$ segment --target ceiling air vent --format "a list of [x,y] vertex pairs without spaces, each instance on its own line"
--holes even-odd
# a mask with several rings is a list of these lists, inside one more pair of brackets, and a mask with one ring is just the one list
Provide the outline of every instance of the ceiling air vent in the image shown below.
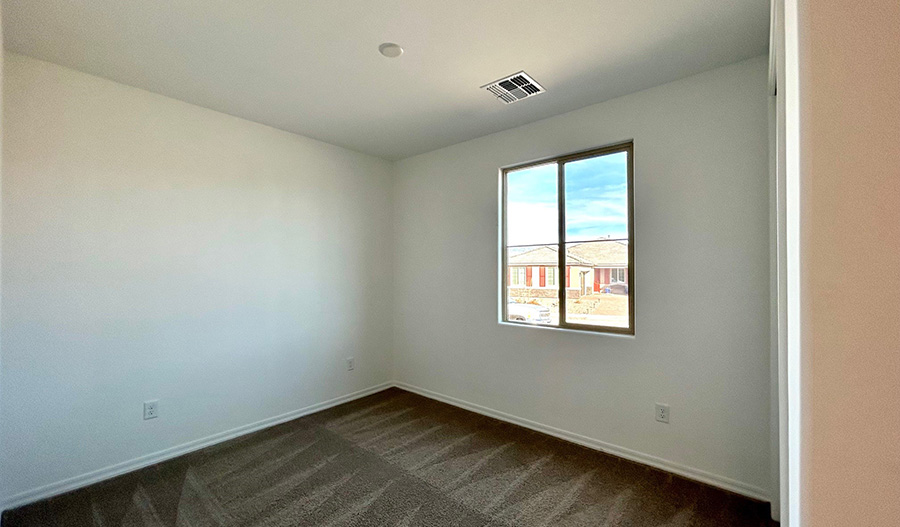
[[509,104],[545,92],[544,88],[539,85],[536,81],[523,71],[517,73],[481,87],[490,92],[503,102]]

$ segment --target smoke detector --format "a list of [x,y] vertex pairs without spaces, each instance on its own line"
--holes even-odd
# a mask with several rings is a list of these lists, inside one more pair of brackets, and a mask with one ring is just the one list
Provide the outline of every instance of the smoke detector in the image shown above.
[[521,71],[493,82],[481,87],[481,88],[486,89],[504,103],[510,104],[529,97],[545,92],[545,89],[524,71]]

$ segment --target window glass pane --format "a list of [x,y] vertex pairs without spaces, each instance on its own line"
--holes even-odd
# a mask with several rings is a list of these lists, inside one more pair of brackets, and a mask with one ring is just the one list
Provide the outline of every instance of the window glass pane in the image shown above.
[[506,240],[507,246],[531,245],[536,244],[558,243],[558,171],[556,163],[542,165],[508,172],[506,176]]
[[507,249],[507,296],[506,321],[548,325],[559,325],[559,288],[550,284],[549,277],[558,275],[558,249],[556,245],[545,245],[541,246],[515,247]]
[[628,239],[627,223],[628,219],[628,163],[627,152],[618,152],[611,154],[569,162],[564,165],[565,183],[565,204],[566,242],[597,240],[602,239]]
[[616,153],[568,162],[564,164],[566,248],[566,323],[627,328],[629,324],[629,297],[627,271],[629,254],[628,245],[628,152]]
[[[631,316],[630,237],[630,144],[617,151],[569,161],[555,161],[541,165],[507,171],[504,176],[505,256],[507,266],[504,270],[503,285],[507,301],[504,309],[505,321],[575,327],[592,326],[598,330],[621,328],[631,333]],[[560,205],[557,191],[561,184],[565,191],[564,200]],[[565,239],[559,240],[560,221],[564,221]],[[559,251],[566,252],[561,266]]]
[[566,297],[566,322],[576,324],[627,328],[629,324],[629,301],[627,277],[627,270],[620,266],[627,265],[628,253],[628,241],[601,241],[567,244]]

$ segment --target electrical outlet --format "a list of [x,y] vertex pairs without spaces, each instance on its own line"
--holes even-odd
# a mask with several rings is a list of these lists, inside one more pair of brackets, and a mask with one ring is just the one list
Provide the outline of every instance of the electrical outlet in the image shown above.
[[349,357],[347,358],[346,359],[346,368],[349,372],[350,371],[354,370],[355,366],[355,361],[354,357]]
[[670,407],[667,405],[657,403],[655,406],[655,410],[656,420],[663,423],[669,423]]
[[151,401],[145,401],[143,405],[143,416],[144,420],[153,419],[159,417],[159,406],[158,408],[159,400],[153,400]]

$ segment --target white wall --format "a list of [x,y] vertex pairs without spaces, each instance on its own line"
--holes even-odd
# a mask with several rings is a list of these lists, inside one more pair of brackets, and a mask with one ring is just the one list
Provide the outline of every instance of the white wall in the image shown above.
[[799,0],[800,149],[800,238],[802,346],[802,510],[805,526],[896,526],[900,521],[900,412],[895,411],[900,399],[900,161],[900,4],[895,0],[875,0],[864,4]]
[[[6,55],[2,216],[2,452],[3,496],[7,498],[49,484],[376,385],[390,379],[390,257],[390,163],[22,56]],[[161,418],[143,422],[142,401],[160,399]],[[356,371],[346,372],[343,357],[356,356]]]
[[[617,446],[636,455],[755,496],[768,493],[769,374],[768,205],[765,59],[759,58],[397,163],[393,170],[383,161],[24,57],[7,54],[3,150],[2,329],[0,498],[21,497],[100,469],[373,386],[395,376],[398,380]],[[635,139],[637,336],[629,338],[497,325],[497,169],[501,166],[629,139]],[[162,418],[141,421],[141,401],[160,398]],[[662,426],[651,418],[655,401],[672,405],[672,424]],[[344,372],[343,357],[355,354],[357,370]]]
[[[767,64],[761,57],[614,100],[398,162],[394,183],[395,259],[395,376],[399,381],[627,449],[648,460],[688,472],[748,494],[766,496],[769,490],[769,200],[767,147]],[[636,334],[634,338],[498,325],[498,279],[498,167],[632,139],[635,146],[635,256]],[[653,417],[654,401],[671,404],[671,425],[656,423]],[[461,269],[468,280],[457,280]]]

